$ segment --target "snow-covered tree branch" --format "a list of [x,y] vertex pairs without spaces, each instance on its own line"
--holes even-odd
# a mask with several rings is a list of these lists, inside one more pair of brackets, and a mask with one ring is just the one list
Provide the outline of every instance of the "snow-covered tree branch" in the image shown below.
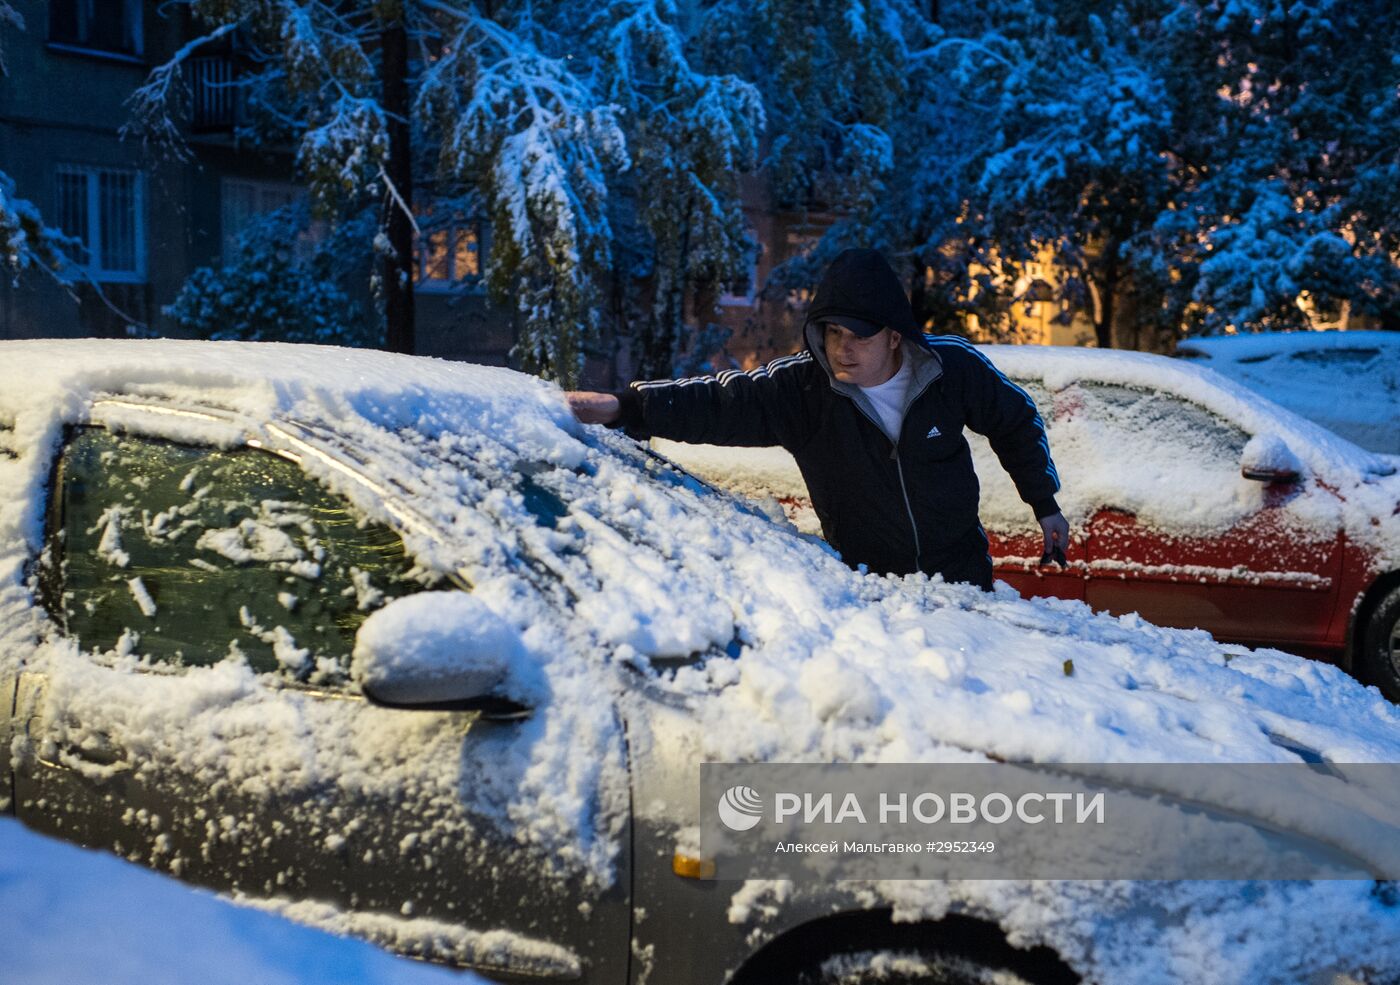
[[1381,0],[1302,0],[1283,9],[1262,0],[1069,0],[1052,6],[1033,0],[936,4],[899,0],[616,0],[582,5],[553,0],[171,0],[202,24],[202,36],[156,70],[135,99],[136,129],[157,139],[178,140],[183,63],[202,44],[228,45],[241,66],[239,139],[292,151],[321,215],[344,218],[378,206],[376,290],[412,302],[412,216],[438,199],[477,201],[488,225],[485,279],[495,299],[516,312],[521,365],[568,382],[612,329],[632,343],[643,373],[667,373],[723,292],[746,277],[756,251],[743,214],[740,176],[759,178],[773,210],[824,213],[825,235],[769,278],[778,289],[810,286],[823,262],[848,244],[876,245],[902,265],[918,312],[933,330],[951,330],[969,314],[995,335],[1011,326],[1017,270],[1048,254],[1056,268],[1055,302],[1092,313],[1100,345],[1163,346],[1180,332],[1303,325],[1302,298],[1400,323],[1400,152],[1400,110],[1392,77],[1400,30]]

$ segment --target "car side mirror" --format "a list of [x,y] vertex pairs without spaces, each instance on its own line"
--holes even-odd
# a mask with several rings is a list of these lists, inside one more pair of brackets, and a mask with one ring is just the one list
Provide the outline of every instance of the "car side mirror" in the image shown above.
[[1267,432],[1254,435],[1246,445],[1241,456],[1241,475],[1246,479],[1269,483],[1292,484],[1300,481],[1303,471],[1303,465],[1279,436]]
[[454,591],[423,592],[397,598],[367,618],[357,633],[352,663],[352,676],[370,702],[390,707],[426,710],[477,710],[492,717],[524,717],[529,708],[510,693],[509,681],[529,658],[518,631],[468,592]]

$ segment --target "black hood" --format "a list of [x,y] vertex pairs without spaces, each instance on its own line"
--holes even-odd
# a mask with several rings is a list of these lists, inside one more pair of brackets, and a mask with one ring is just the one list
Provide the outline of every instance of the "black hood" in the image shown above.
[[849,316],[892,329],[914,344],[923,345],[923,339],[907,296],[896,274],[879,251],[872,249],[848,249],[839,254],[826,269],[819,283],[813,300],[809,308],[804,326],[831,316]]

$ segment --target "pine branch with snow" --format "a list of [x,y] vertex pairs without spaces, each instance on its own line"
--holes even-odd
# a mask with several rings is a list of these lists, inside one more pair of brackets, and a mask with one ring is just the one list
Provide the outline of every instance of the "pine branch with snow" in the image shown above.
[[627,301],[639,315],[633,320],[637,364],[642,375],[670,376],[689,336],[688,315],[703,323],[726,286],[745,277],[757,246],[748,239],[737,175],[754,169],[765,116],[758,88],[731,74],[709,73],[699,67],[670,0],[618,0],[595,13],[587,34],[602,37],[600,74],[604,91],[624,112],[634,165],[627,193],[635,202],[636,229],[629,236],[650,278],[630,280]]

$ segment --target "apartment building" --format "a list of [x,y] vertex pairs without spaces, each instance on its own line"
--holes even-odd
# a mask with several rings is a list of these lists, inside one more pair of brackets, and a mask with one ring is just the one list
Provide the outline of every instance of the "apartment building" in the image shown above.
[[[10,0],[25,22],[24,31],[8,30],[4,39],[8,75],[0,78],[0,169],[14,179],[18,195],[37,204],[48,222],[79,241],[71,259],[81,273],[72,294],[43,276],[0,281],[0,338],[55,337],[120,337],[144,325],[162,335],[175,334],[162,313],[193,270],[225,260],[250,220],[306,194],[295,181],[294,148],[253,149],[235,137],[245,107],[236,80],[240,56],[232,43],[203,50],[187,64],[188,106],[180,124],[191,154],[184,161],[165,157],[120,133],[130,116],[129,97],[194,34],[185,7],[164,8],[154,0]],[[438,216],[426,223],[418,254],[417,349],[422,354],[505,365],[515,336],[512,312],[494,310],[475,281],[482,265],[484,227],[470,217]]]

